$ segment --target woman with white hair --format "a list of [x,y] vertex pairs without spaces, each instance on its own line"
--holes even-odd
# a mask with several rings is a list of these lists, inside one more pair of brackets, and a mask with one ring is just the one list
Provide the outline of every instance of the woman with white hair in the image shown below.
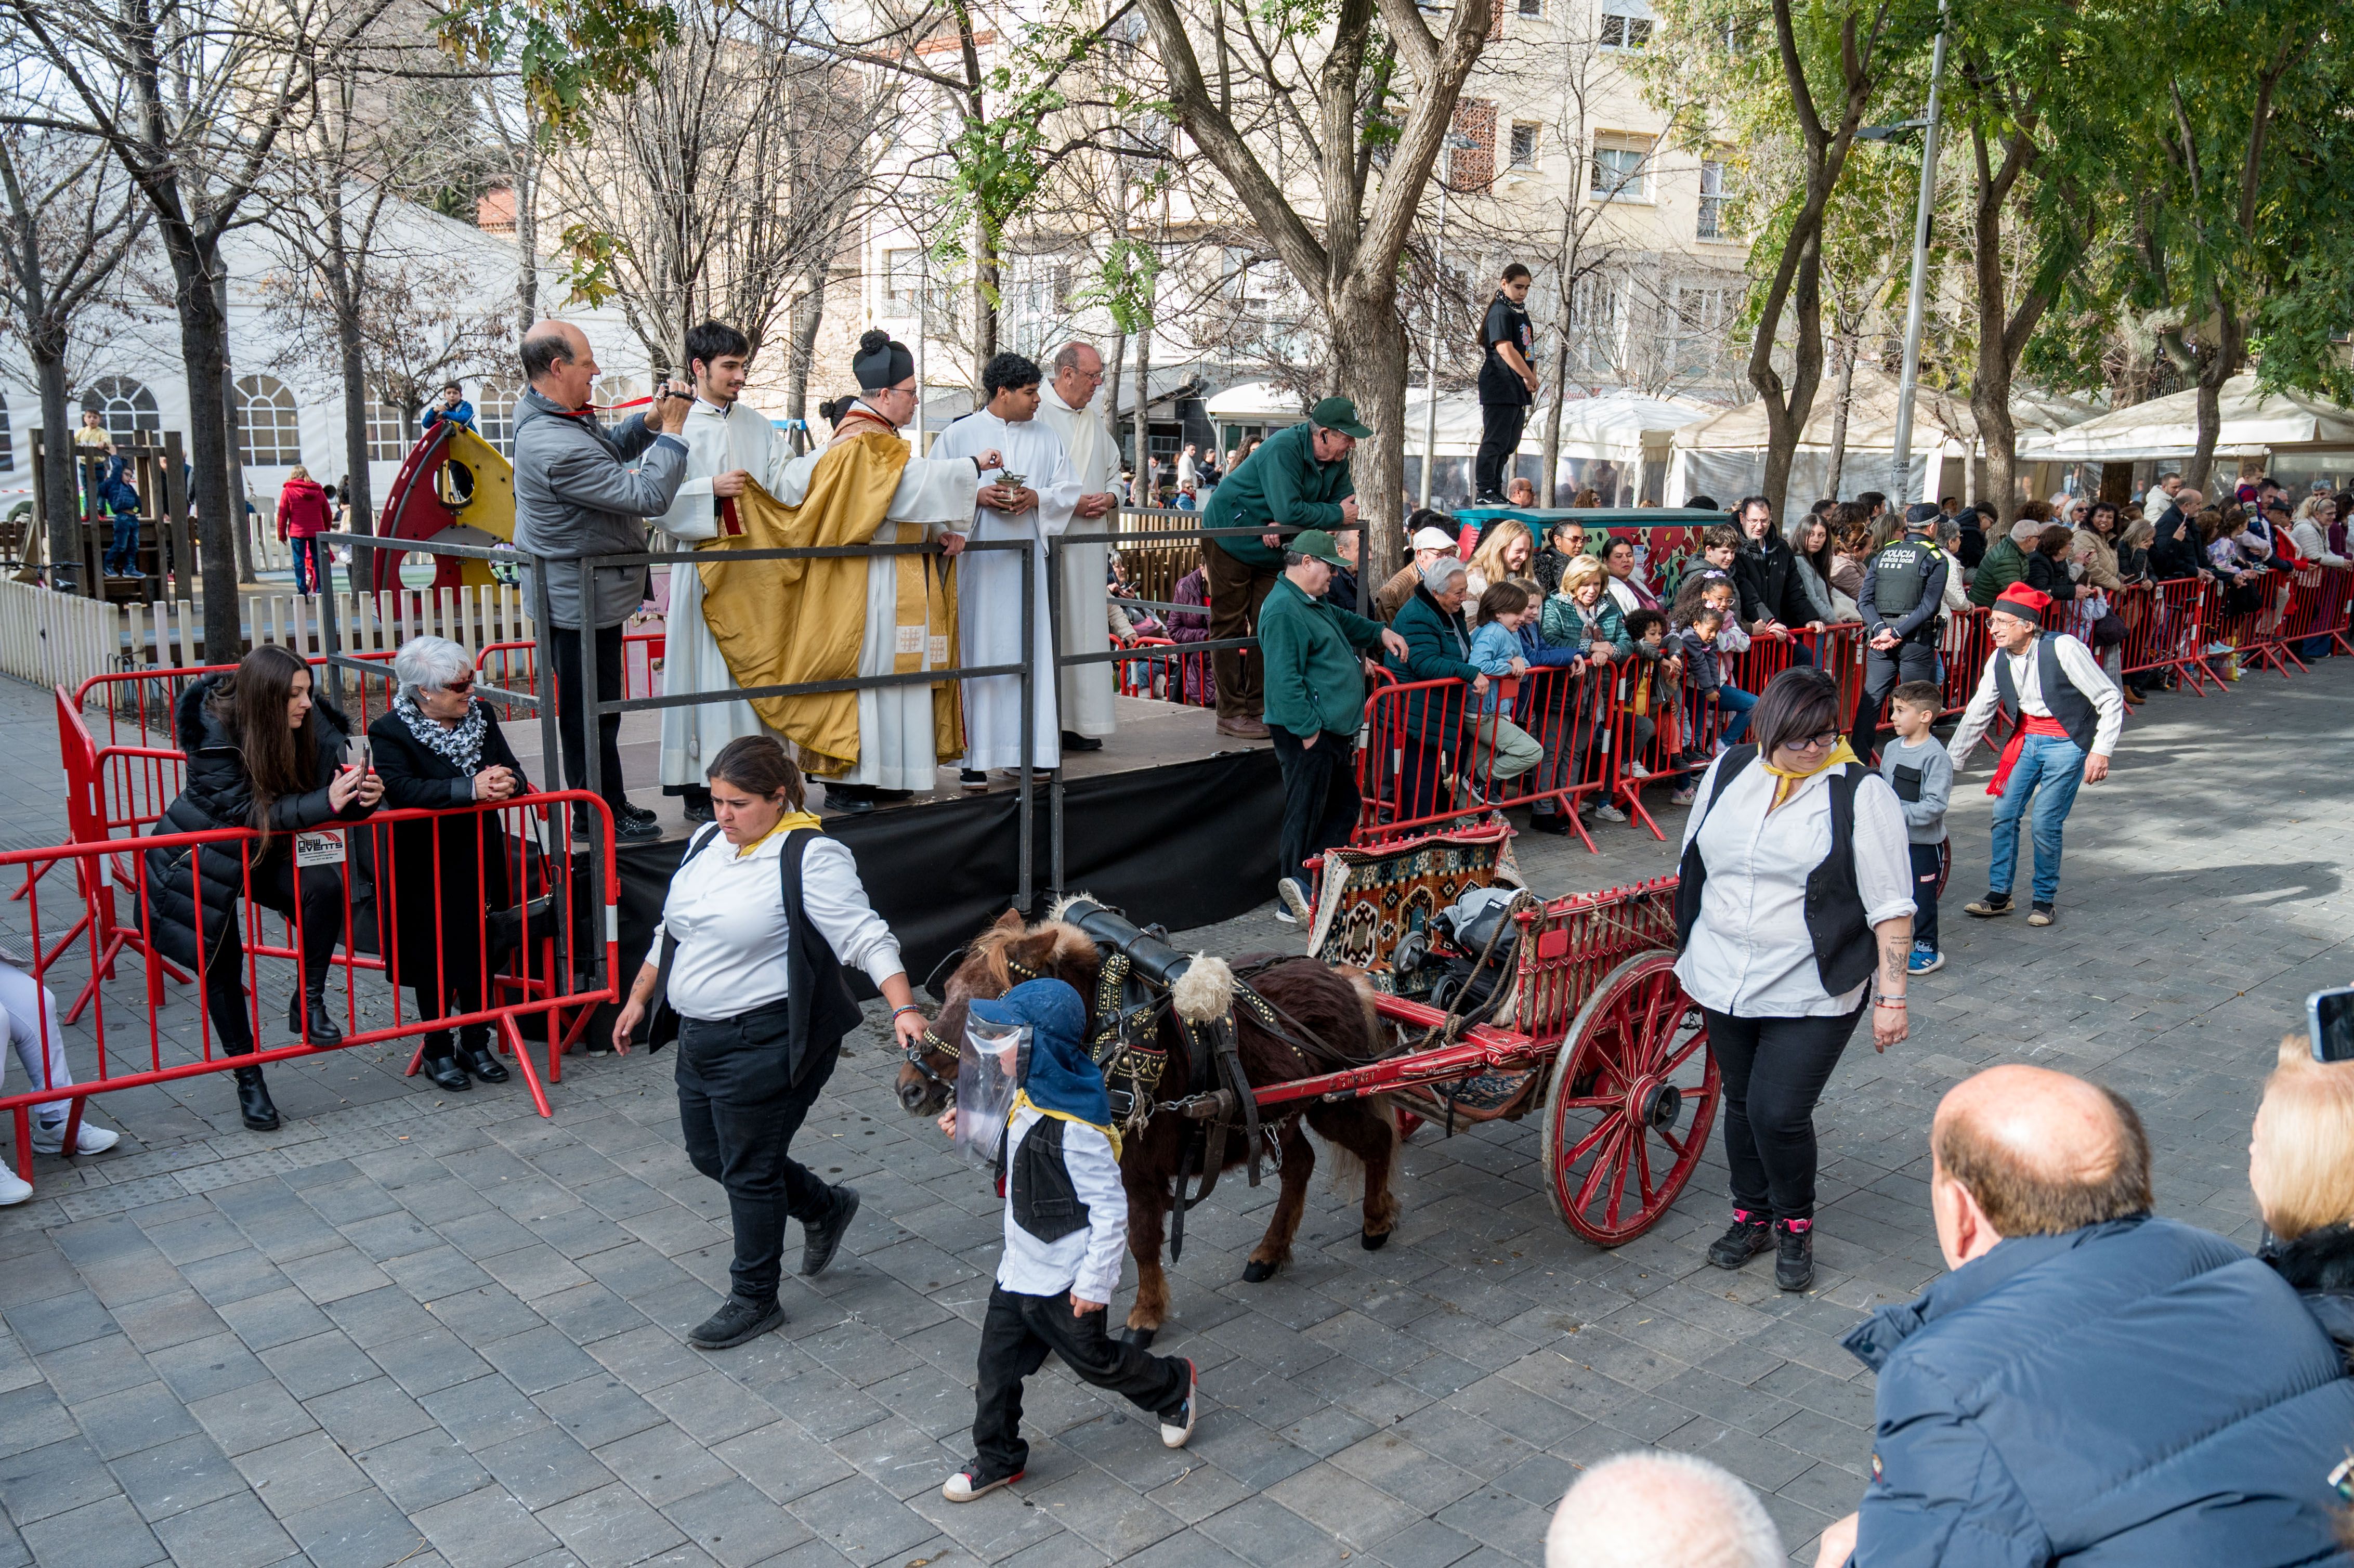
[[[492,1005],[486,977],[498,968],[514,932],[507,870],[510,849],[497,810],[465,811],[444,819],[413,821],[391,826],[392,983],[413,986],[420,1018],[436,1019],[482,1012]],[[367,730],[389,808],[452,810],[511,799],[529,790],[527,780],[489,705],[472,695],[475,668],[464,647],[444,638],[419,635],[400,647],[392,664],[399,686],[393,705]],[[510,1075],[489,1051],[489,1023],[479,1021],[460,1025],[455,1044],[447,1028],[426,1034],[422,1070],[439,1089],[468,1091],[472,1081],[503,1082]]]
[[1559,1503],[1546,1536],[1544,1568],[1776,1568],[1787,1561],[1777,1529],[1757,1498],[1739,1478],[1707,1459],[1683,1453],[1638,1450],[1615,1456],[1586,1470]]

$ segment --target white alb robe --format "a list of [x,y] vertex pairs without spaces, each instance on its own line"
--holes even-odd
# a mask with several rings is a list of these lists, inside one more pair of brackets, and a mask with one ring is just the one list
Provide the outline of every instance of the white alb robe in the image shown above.
[[[1097,544],[1066,545],[1062,553],[1061,609],[1058,622],[1063,654],[1106,652],[1109,648],[1108,599],[1108,545]],[[1082,494],[1117,493],[1120,450],[1094,400],[1076,409],[1063,402],[1050,381],[1044,388],[1036,420],[1053,429],[1062,441]],[[1116,685],[1111,662],[1066,667],[1060,673],[1061,728],[1085,736],[1104,737],[1116,731]],[[1094,519],[1076,519],[1071,533],[1108,533],[1117,521],[1116,514]]]
[[[896,790],[927,791],[936,785],[938,765],[932,687],[915,683],[858,691],[859,761],[850,771],[826,782]],[[962,531],[974,512],[981,477],[970,460],[910,459],[873,543],[883,545],[937,541],[943,533]],[[864,627],[857,668],[859,676],[892,673],[904,638],[909,652],[921,654],[923,670],[952,670],[957,651],[948,647],[944,628],[898,626],[898,575],[903,556],[873,556],[868,566]],[[824,449],[787,463],[771,493],[787,505],[800,506]]]
[[[1029,663],[1034,694],[1031,758],[1034,768],[1050,770],[1060,764],[1060,738],[1047,580],[1046,540],[1068,530],[1081,486],[1057,435],[1038,419],[1008,423],[983,409],[952,422],[935,445],[938,456],[963,460],[994,449],[1002,454],[1003,468],[982,476],[984,483],[996,483],[999,471],[1020,474],[1040,499],[1039,506],[1013,515],[977,508],[971,537],[976,542],[1021,539],[1032,543],[1031,571],[1034,599],[1034,633],[1025,650],[1022,635],[1022,556],[1012,551],[970,552],[958,557],[959,607],[964,667]],[[1013,769],[1022,766],[1020,678],[1009,675],[963,683],[969,769]]]
[[[656,540],[657,549],[690,549],[717,536],[719,524],[712,482],[719,475],[738,469],[772,492],[777,475],[790,455],[789,444],[763,413],[740,400],[724,408],[697,399],[678,436],[689,448],[686,474],[668,512],[650,521],[668,540]],[[705,592],[699,571],[690,565],[669,567],[670,595],[664,631],[663,691],[665,694],[729,693],[739,688],[703,615]],[[660,783],[667,788],[705,785],[707,766],[727,744],[740,736],[777,733],[766,727],[748,701],[736,701],[663,709],[661,723]]]

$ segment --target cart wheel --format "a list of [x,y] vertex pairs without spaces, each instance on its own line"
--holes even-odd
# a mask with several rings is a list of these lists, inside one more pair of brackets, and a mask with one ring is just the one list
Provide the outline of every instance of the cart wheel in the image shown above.
[[1607,974],[1581,1008],[1557,1055],[1542,1132],[1546,1190],[1564,1221],[1578,1235],[1603,1246],[1617,1246],[1640,1234],[1670,1207],[1700,1161],[1719,1103],[1719,1073],[1707,1044],[1704,1018],[1680,986],[1669,952],[1651,952],[1628,959]]

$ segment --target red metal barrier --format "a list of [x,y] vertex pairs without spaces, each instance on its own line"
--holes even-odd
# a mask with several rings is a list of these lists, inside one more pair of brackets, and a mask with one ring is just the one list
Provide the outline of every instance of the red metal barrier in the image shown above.
[[[234,854],[244,909],[231,912],[243,952],[235,970],[246,1028],[258,1044],[273,1033],[263,1027],[282,991],[300,991],[303,899],[295,897],[282,944],[264,941],[255,879],[294,851],[283,833],[265,851],[258,833],[244,828],[145,837],[135,847],[101,840],[0,854],[0,879],[16,883],[9,922],[32,950],[37,1025],[46,1039],[56,1030],[75,1056],[80,1082],[58,1083],[46,1065],[36,1086],[0,1097],[0,1111],[16,1118],[20,1175],[30,1180],[30,1107],[60,1098],[73,1101],[69,1139],[89,1096],[446,1030],[483,1025],[500,1036],[543,1117],[551,1111],[523,1031],[529,1020],[546,1022],[550,1079],[560,1075],[560,1049],[601,1003],[618,1000],[617,881],[605,877],[601,913],[566,898],[533,906],[547,890],[548,862],[527,852],[530,822],[554,808],[599,813],[605,865],[611,865],[612,822],[602,800],[569,790],[448,811],[384,811],[345,828],[335,903],[339,926],[328,993],[345,1027],[342,1040],[325,1047],[302,1039],[233,1057],[221,1048],[212,1009],[199,1004],[195,1028],[167,1030],[160,1017],[167,982],[203,992],[195,978],[154,958],[144,935],[155,906],[145,852]],[[442,1008],[456,1001],[461,1010],[419,1013],[408,1004],[391,834],[422,834],[434,863],[430,938],[437,973],[446,954],[493,952],[493,916],[475,896],[454,913],[441,905],[442,838],[485,818],[504,819],[519,878],[508,879],[519,906],[511,922],[514,946],[469,1007],[444,984]],[[374,969],[391,986],[389,1022],[361,1027],[362,972]],[[587,951],[602,952],[604,984],[581,988],[573,972]],[[99,919],[94,899],[122,893],[126,919],[111,927]],[[79,983],[77,1005],[59,1010],[57,989]],[[575,964],[556,962],[559,931]],[[212,891],[194,878],[199,914]],[[477,885],[486,851],[475,833]],[[226,984],[230,974],[217,962],[211,984]],[[47,877],[49,869],[70,863],[73,876]],[[290,890],[311,875],[288,872]]]
[[[1382,684],[1367,697],[1364,740],[1358,756],[1358,786],[1364,804],[1352,842],[1366,844],[1408,835],[1464,813],[1552,800],[1593,848],[1575,815],[1576,803],[1606,787],[1608,743],[1606,681],[1557,666],[1494,683],[1497,708],[1489,713],[1459,679]],[[1538,758],[1498,778],[1500,759],[1521,748],[1514,730],[1537,745]]]
[[[476,674],[489,684],[518,692],[534,691],[537,678],[537,640],[527,639],[487,643],[475,657]],[[621,700],[656,695],[653,666],[666,655],[666,632],[632,632],[624,635]],[[504,722],[529,712],[514,700],[484,694]],[[615,694],[603,694],[604,700],[611,700]]]
[[2354,643],[2349,643],[2349,611],[2354,609],[2354,570],[2317,566],[2306,567],[2295,576],[2288,609],[2283,621],[2279,639],[2284,649],[2302,665],[2301,645],[2317,639],[2327,639],[2345,653],[2354,654]]

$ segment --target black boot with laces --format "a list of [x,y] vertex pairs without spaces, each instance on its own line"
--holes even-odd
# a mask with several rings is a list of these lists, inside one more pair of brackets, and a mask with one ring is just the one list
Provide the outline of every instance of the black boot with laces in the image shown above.
[[1728,1269],[1739,1269],[1755,1256],[1772,1248],[1773,1241],[1766,1216],[1735,1208],[1732,1225],[1708,1248],[1707,1260],[1713,1266]]

